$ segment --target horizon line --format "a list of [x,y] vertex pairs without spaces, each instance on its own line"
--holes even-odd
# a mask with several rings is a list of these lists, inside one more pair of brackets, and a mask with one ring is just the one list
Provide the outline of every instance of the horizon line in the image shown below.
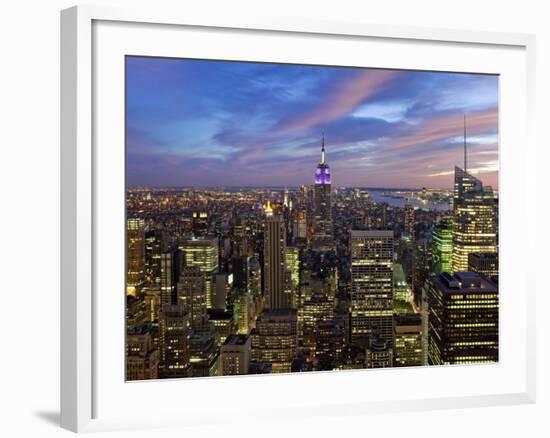
[[[194,186],[176,185],[172,186],[168,185],[164,186],[137,186],[127,187],[126,190],[134,190],[139,189],[143,190],[166,189],[221,189],[225,188],[238,189],[275,189],[275,188],[279,189],[299,188],[303,186],[310,187],[316,184],[301,184],[299,185],[228,185]],[[445,190],[453,190],[453,187],[444,188],[430,187],[387,187],[365,186],[333,186],[334,189],[356,189],[379,190],[421,191],[425,189],[428,191]]]

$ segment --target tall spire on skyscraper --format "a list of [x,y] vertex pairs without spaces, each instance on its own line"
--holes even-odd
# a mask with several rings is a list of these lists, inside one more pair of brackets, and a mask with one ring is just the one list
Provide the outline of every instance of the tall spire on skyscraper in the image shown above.
[[325,145],[324,136],[324,132],[323,130],[322,137],[322,144],[321,155],[321,159],[320,163],[323,164],[325,163]]
[[313,200],[313,222],[314,226],[313,234],[312,247],[319,251],[321,249],[328,250],[332,249],[332,231],[331,200],[331,171],[329,166],[325,159],[325,138],[323,130],[321,145],[321,159],[315,170],[315,182]]
[[466,130],[466,115],[464,112],[464,172],[467,172],[467,149]]
[[330,168],[326,161],[325,156],[325,145],[324,130],[322,135],[321,152],[321,158],[319,163],[317,166],[315,174],[315,184],[326,184],[330,185],[331,181]]

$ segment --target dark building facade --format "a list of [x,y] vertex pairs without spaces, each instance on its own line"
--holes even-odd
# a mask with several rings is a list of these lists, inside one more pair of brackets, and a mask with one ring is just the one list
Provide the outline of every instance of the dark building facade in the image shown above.
[[488,278],[492,278],[499,275],[499,264],[498,253],[494,252],[492,253],[473,253],[469,254],[468,262],[469,270],[470,271],[478,273]]
[[499,305],[498,286],[494,283],[473,272],[460,272],[453,275],[445,273],[432,277],[426,287],[428,319],[428,361],[430,365],[484,363],[498,361],[499,324],[498,311]]
[[265,224],[264,239],[264,264],[265,294],[270,308],[275,309],[288,308],[290,305],[290,295],[285,292],[285,271],[286,249],[286,235],[284,223],[279,216],[273,216],[268,213]]

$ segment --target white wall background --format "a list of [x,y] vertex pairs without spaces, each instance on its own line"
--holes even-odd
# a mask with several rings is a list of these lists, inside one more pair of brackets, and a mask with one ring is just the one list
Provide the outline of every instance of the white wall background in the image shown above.
[[[1,153],[0,168],[0,289],[2,298],[0,302],[0,434],[5,437],[70,435],[57,427],[59,395],[59,142],[59,10],[74,5],[73,1],[60,0],[4,2],[0,17],[0,149]],[[549,242],[543,211],[548,201],[546,175],[548,164],[548,144],[543,143],[544,131],[550,119],[548,108],[550,69],[550,16],[543,1],[529,0],[510,2],[499,0],[391,0],[381,1],[341,0],[323,3],[319,0],[289,0],[265,1],[243,0],[190,2],[183,0],[155,0],[157,6],[213,10],[228,16],[236,14],[270,15],[318,19],[427,26],[532,33],[537,35],[537,127],[539,139],[538,176],[540,198],[538,232],[540,239],[537,260],[543,271],[547,267]],[[227,436],[251,436],[257,434],[262,437],[374,435],[418,437],[445,436],[545,436],[550,429],[546,418],[550,409],[550,388],[548,376],[550,336],[546,311],[550,306],[547,289],[540,274],[538,281],[538,404],[526,406],[352,417],[341,419],[319,419],[290,423],[228,425],[222,432]],[[219,430],[206,426],[199,430],[166,430],[154,432],[156,436],[221,435]],[[95,1],[95,3],[134,6],[154,3],[136,0]],[[129,433],[119,432],[108,436],[151,436],[151,431]]]

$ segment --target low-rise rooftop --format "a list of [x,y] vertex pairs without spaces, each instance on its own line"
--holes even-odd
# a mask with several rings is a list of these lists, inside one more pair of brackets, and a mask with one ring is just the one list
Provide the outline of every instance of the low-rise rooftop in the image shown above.
[[248,340],[248,336],[243,334],[233,334],[229,336],[228,336],[224,342],[223,345],[245,345]]

